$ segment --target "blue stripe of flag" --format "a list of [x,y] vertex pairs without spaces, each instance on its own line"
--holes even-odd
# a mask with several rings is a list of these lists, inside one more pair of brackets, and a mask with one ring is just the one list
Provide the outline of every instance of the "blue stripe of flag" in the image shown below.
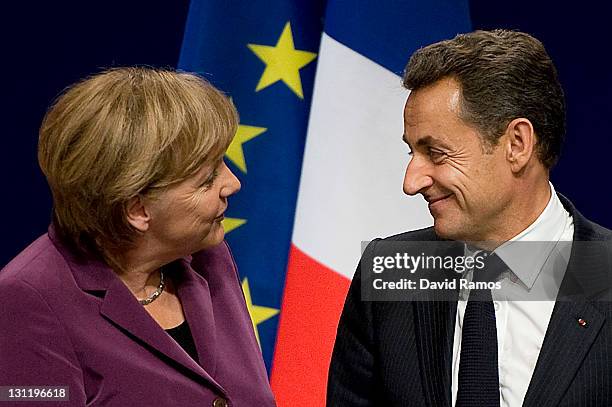
[[440,40],[454,37],[458,33],[471,31],[469,3],[464,0],[438,0],[418,1],[396,0],[330,0],[326,11],[325,32],[331,37],[394,73],[401,75],[410,56],[416,49]]

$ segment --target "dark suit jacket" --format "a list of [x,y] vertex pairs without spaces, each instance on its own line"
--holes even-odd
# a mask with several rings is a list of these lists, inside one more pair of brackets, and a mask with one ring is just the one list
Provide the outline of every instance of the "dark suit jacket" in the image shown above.
[[[266,372],[228,246],[224,243],[173,263],[172,276],[195,342],[200,363],[196,363],[149,315],[111,269],[99,261],[77,259],[66,246],[60,243],[51,227],[49,233],[42,236],[20,254],[0,272],[0,386],[69,386],[70,402],[41,402],[45,406],[212,406],[216,398],[226,399],[231,406],[275,406]],[[39,405],[21,401],[20,405]],[[215,406],[223,406],[223,401],[217,401]]]
[[[452,301],[370,302],[361,300],[361,272],[358,268],[349,291],[339,325],[329,373],[327,406],[451,406],[451,377],[452,351],[457,303]],[[532,407],[561,406],[612,406],[612,306],[610,300],[610,243],[612,231],[590,222],[579,213],[566,198],[559,196],[565,207],[574,219],[574,241],[603,241],[602,244],[588,245],[573,244],[570,260],[523,405]],[[396,235],[387,239],[401,241],[439,241],[432,228]],[[584,328],[576,321],[581,317],[587,324]]]

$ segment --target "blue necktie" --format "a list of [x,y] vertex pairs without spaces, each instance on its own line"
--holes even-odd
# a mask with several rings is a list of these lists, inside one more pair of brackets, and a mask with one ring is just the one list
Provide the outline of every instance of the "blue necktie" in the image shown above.
[[[463,323],[456,407],[500,407],[498,364],[496,317],[490,289],[471,289],[464,316]],[[503,261],[494,253],[487,253],[482,270],[474,267],[473,282],[494,282],[507,267]]]

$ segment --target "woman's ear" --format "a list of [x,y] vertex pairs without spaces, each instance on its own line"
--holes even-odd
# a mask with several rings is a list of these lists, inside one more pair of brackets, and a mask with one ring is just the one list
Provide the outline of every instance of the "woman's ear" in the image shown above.
[[129,200],[126,204],[126,214],[128,222],[137,230],[141,232],[144,232],[148,230],[151,217],[149,212],[141,195],[137,195]]

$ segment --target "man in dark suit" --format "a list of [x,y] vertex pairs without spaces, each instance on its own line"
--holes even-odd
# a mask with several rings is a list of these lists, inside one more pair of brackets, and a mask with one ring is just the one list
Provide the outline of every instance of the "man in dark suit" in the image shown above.
[[[565,131],[565,107],[563,93],[553,64],[539,40],[520,32],[499,30],[468,33],[422,48],[413,55],[404,73],[404,86],[411,91],[404,110],[405,131],[403,136],[412,156],[405,174],[404,191],[410,195],[421,194],[428,202],[435,226],[372,242],[363,255],[370,260],[385,243],[452,241],[467,256],[487,255],[500,272],[494,276],[506,294],[487,289],[450,287],[446,300],[370,301],[370,271],[363,260],[356,272],[341,317],[329,373],[328,396],[329,406],[612,406],[612,309],[610,301],[610,267],[612,231],[588,221],[549,183],[549,171],[558,159]],[[473,266],[458,277],[474,284],[481,278]],[[515,250],[524,242],[546,242],[536,250]]]

